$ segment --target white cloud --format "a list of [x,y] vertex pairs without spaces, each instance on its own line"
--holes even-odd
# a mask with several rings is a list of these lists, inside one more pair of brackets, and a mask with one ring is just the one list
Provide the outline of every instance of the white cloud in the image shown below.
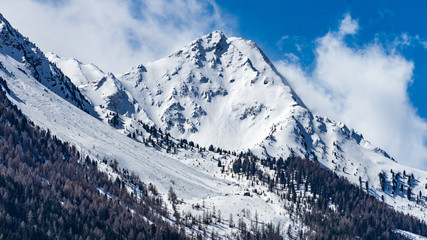
[[[165,56],[182,47],[195,38],[216,29],[232,32],[235,25],[233,19],[225,18],[214,1],[190,0],[35,0],[0,0],[1,12],[22,34],[27,36],[44,51],[51,51],[66,57],[75,57],[85,62],[95,63],[106,71],[123,72],[135,65]],[[305,72],[299,64],[299,59],[291,53],[287,55],[290,61],[277,62],[278,68],[293,86],[305,102],[315,113],[345,122],[359,131],[374,144],[383,148],[402,163],[426,168],[427,149],[424,145],[427,133],[427,123],[418,116],[408,97],[407,88],[412,81],[413,63],[389,49],[385,49],[378,41],[358,48],[348,46],[344,40],[346,35],[355,35],[360,27],[357,21],[346,14],[337,31],[332,31],[317,40],[315,69],[310,73]],[[403,34],[394,44],[393,48],[411,43]],[[282,41],[289,40],[287,35]],[[426,43],[418,39],[421,44]]]
[[[387,50],[380,43],[376,42],[359,47],[349,46],[344,40],[345,34],[356,34],[358,27],[357,22],[347,15],[341,22],[338,32],[331,31],[316,41],[316,54],[314,70],[308,74],[297,62],[283,61],[276,63],[279,70],[288,80],[309,108],[319,115],[327,116],[333,119],[341,121],[356,129],[375,145],[381,147],[401,163],[425,169],[427,168],[427,149],[424,144],[427,136],[427,123],[417,115],[416,109],[412,105],[408,96],[407,88],[412,81],[414,64],[395,52]],[[406,40],[401,44],[407,44]]]
[[287,35],[283,36],[282,36],[278,42],[276,44],[277,48],[281,51],[283,51],[283,42],[287,40],[288,40],[289,36]]
[[420,40],[422,39],[417,35],[415,37],[416,42],[418,42],[423,48],[427,49],[427,41]]
[[216,29],[231,31],[230,19],[227,19],[227,25],[223,22],[220,10],[213,0],[208,1],[194,0],[64,0],[57,1],[47,0],[0,0],[1,12],[23,35],[27,36],[44,51],[51,51],[65,57],[74,57],[86,62],[95,63],[106,71],[121,72],[128,70],[135,65],[163,57],[183,47],[194,39]]
[[352,19],[350,15],[348,14],[346,14],[344,18],[341,22],[338,33],[342,36],[348,34],[355,34],[357,31],[359,27],[358,23],[356,20]]

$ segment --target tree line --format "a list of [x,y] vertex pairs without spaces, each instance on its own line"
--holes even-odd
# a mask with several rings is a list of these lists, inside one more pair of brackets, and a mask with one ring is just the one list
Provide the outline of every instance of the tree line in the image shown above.
[[[168,214],[161,197],[157,195],[154,186],[147,186],[134,174],[125,169],[116,169],[121,177],[113,180],[105,173],[98,170],[98,162],[88,157],[83,157],[76,147],[65,142],[61,142],[47,130],[42,129],[26,119],[20,111],[7,98],[5,92],[1,89],[0,94],[0,239],[187,239],[183,230],[177,227],[167,220]],[[127,185],[132,187],[131,193],[127,189]]]
[[383,202],[365,192],[362,188],[351,183],[343,177],[337,175],[329,169],[322,167],[319,162],[297,157],[261,159],[249,152],[241,155],[232,162],[232,172],[240,177],[245,177],[253,182],[252,184],[266,185],[268,190],[276,193],[282,198],[294,203],[294,207],[288,208],[291,214],[296,214],[310,230],[301,232],[295,237],[289,232],[288,236],[304,239],[353,239],[357,238],[368,239],[407,239],[394,232],[395,229],[401,229],[425,236],[427,235],[427,225],[414,217],[396,211],[388,206]]

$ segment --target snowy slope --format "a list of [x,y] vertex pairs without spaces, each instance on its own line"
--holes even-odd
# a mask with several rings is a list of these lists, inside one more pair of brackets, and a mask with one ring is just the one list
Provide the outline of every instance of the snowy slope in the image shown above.
[[[217,166],[217,159],[219,155],[208,152],[198,153],[193,150],[179,150],[177,154],[172,155],[147,146],[126,136],[115,129],[82,111],[49,90],[30,75],[25,65],[8,56],[0,54],[0,62],[9,72],[0,71],[0,77],[5,79],[11,92],[10,97],[13,103],[17,105],[27,117],[43,128],[48,129],[61,140],[75,144],[86,154],[100,160],[105,158],[118,160],[120,168],[126,168],[136,173],[146,183],[153,183],[163,195],[166,202],[168,189],[172,187],[184,202],[178,206],[180,210],[191,213],[196,216],[201,216],[207,211],[213,211],[214,208],[223,210],[223,224],[216,224],[215,232],[225,236],[238,230],[228,228],[226,219],[231,213],[237,221],[239,214],[246,214],[244,219],[249,224],[256,211],[261,223],[280,222],[284,232],[291,224],[296,230],[302,227],[300,222],[296,219],[292,219],[283,208],[283,204],[291,205],[273,193],[267,192],[265,187],[258,186],[259,191],[266,191],[265,195],[247,197],[243,194],[249,187],[249,182],[242,179],[238,181],[222,174]],[[194,209],[194,205],[206,206],[199,209]],[[251,209],[258,209],[251,213]]]
[[[55,65],[50,62],[40,50],[40,49],[28,40],[28,38],[24,37],[10,25],[4,17],[0,14],[0,53],[11,57],[17,61],[24,63],[25,66],[32,70],[26,74],[28,74],[32,76],[48,88],[74,105],[86,111],[91,112],[91,106],[77,89],[71,82]],[[5,72],[9,71],[0,65],[0,68]]]
[[426,240],[427,238],[416,234],[411,233],[406,231],[400,230],[395,230],[395,233],[397,233],[401,235],[406,237],[407,239],[412,240]]
[[[234,194],[245,192],[244,182],[236,186],[231,179],[225,180],[216,169],[212,154],[202,155],[185,151],[177,155],[172,155],[151,149],[111,128],[107,125],[75,108],[94,109],[93,115],[108,120],[112,112],[119,113],[122,121],[121,129],[126,133],[136,128],[138,120],[156,125],[169,132],[176,138],[185,138],[205,146],[212,144],[216,147],[238,151],[250,150],[259,156],[272,157],[295,155],[316,159],[324,165],[356,184],[369,182],[370,193],[379,197],[384,196],[385,201],[397,209],[406,212],[423,219],[427,219],[423,201],[417,205],[414,200],[419,191],[424,197],[427,173],[397,164],[383,151],[370,145],[363,137],[343,124],[312,115],[285,80],[262,52],[253,42],[238,38],[227,38],[222,32],[216,31],[194,41],[178,52],[152,63],[140,65],[117,77],[90,64],[84,64],[74,59],[62,59],[50,53],[49,58],[65,72],[78,87],[74,87],[68,78],[39,51],[37,47],[17,32],[0,15],[0,76],[7,81],[12,91],[11,97],[27,116],[41,126],[49,129],[60,138],[86,148],[91,155],[119,160],[122,166],[135,171],[143,181],[156,183],[164,194],[172,184],[180,196],[193,203],[209,197],[212,204],[220,202],[224,208],[233,211],[235,205],[242,199]],[[391,194],[391,170],[395,173],[400,173],[399,186],[403,185],[404,191]],[[263,199],[253,199],[259,207],[272,212],[281,209],[277,205],[265,204]],[[406,199],[409,177],[412,173],[415,179],[412,184],[412,202]],[[382,171],[387,177],[386,192],[381,191],[378,175]],[[80,91],[89,99],[92,106],[85,100]],[[278,219],[286,220],[284,216]]]
[[74,85],[81,86],[89,83],[94,82],[102,78],[105,74],[103,71],[93,64],[84,64],[76,59],[69,59],[61,58],[55,54],[50,52],[45,55],[49,60],[62,70],[63,73],[70,78]]
[[[239,38],[228,38],[219,30],[194,41],[181,50],[167,57],[146,65],[135,67],[129,72],[117,77],[142,108],[146,119],[142,118],[142,122],[151,122],[179,138],[186,138],[207,147],[211,144],[217,147],[236,151],[249,149],[265,156],[277,157],[281,156],[286,157],[293,153],[302,156],[309,156],[320,159],[332,159],[323,149],[327,148],[332,149],[333,142],[324,139],[330,131],[324,131],[325,126],[340,124],[313,116],[289,85],[255,43]],[[353,140],[363,148],[389,158],[386,153],[372,147],[365,141],[361,141],[361,136],[348,128],[351,133],[343,133],[339,136]]]
[[[385,201],[399,210],[427,220],[427,214],[423,211],[424,203],[416,204],[414,200],[419,193],[423,196],[427,195],[425,188],[427,173],[397,164],[386,152],[373,146],[359,134],[341,123],[317,116],[313,116],[282,76],[276,70],[269,60],[253,42],[238,38],[228,38],[219,30],[194,41],[179,51],[155,62],[135,67],[128,72],[114,78],[127,94],[122,99],[131,99],[135,112],[129,111],[123,114],[125,132],[131,132],[137,120],[156,125],[170,133],[174,137],[188,139],[206,147],[212,144],[227,150],[244,151],[250,150],[261,157],[286,157],[295,155],[320,161],[324,165],[357,185],[368,183],[370,193],[380,198],[384,196]],[[400,174],[399,184],[404,186],[404,192],[391,194],[392,171]],[[75,72],[74,66],[65,64],[66,60],[58,58],[53,60],[66,72]],[[407,183],[410,173],[416,180],[411,184],[413,200],[406,200]],[[381,189],[379,177],[381,171],[387,176],[387,186],[384,193]],[[88,98],[95,102],[99,95],[86,92]],[[74,80],[71,74],[66,74],[77,84],[84,82],[78,79]],[[100,80],[93,79],[85,82]],[[404,171],[408,174],[403,176]]]
[[84,94],[93,106],[98,116],[102,119],[108,119],[107,115],[111,112],[115,112],[125,116],[131,117],[138,109],[138,105],[134,103],[133,97],[125,90],[113,74],[104,72],[96,66],[92,64],[84,64],[75,59],[70,59],[62,58],[52,53],[48,53],[47,56],[50,61],[56,65],[63,71],[65,75],[69,77],[74,85]]
[[[144,122],[151,122],[171,133],[175,137],[188,139],[207,147],[211,144],[225,149],[236,150],[247,150],[263,140],[269,131],[272,124],[284,118],[286,113],[295,106],[302,103],[295,100],[291,88],[284,83],[284,79],[277,73],[272,65],[265,60],[265,56],[254,43],[241,39],[227,39],[222,32],[216,31],[193,42],[183,49],[167,57],[144,66],[135,67],[129,72],[118,77],[142,107],[148,117]],[[276,99],[282,99],[279,104]]]

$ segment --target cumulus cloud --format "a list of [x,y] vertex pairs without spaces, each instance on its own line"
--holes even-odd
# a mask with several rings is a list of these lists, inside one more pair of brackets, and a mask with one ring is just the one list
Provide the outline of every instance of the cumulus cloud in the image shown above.
[[106,71],[119,72],[129,70],[132,66],[161,58],[183,47],[194,39],[216,29],[222,29],[230,32],[233,27],[233,19],[224,19],[219,8],[213,0],[208,1],[194,0],[62,0],[55,1],[51,0],[0,0],[1,12],[23,35],[27,36],[44,51],[51,51],[65,57],[74,57],[86,62],[94,63]]
[[[349,45],[345,40],[345,36],[356,34],[359,27],[357,22],[348,15],[341,21],[340,30],[330,32],[316,40],[314,69],[306,72],[301,65],[292,61],[281,61],[276,63],[279,70],[288,80],[309,108],[319,115],[327,116],[333,119],[344,122],[363,134],[371,143],[384,149],[398,161],[404,164],[427,169],[427,149],[425,145],[427,134],[427,123],[417,115],[416,109],[412,106],[408,94],[407,89],[412,80],[414,64],[400,55],[395,51],[391,51],[376,40],[369,44],[358,46]],[[406,40],[401,44],[407,44]]]
[[348,34],[355,34],[357,31],[359,27],[359,26],[356,20],[352,19],[350,15],[347,14],[341,22],[338,33],[342,36]]

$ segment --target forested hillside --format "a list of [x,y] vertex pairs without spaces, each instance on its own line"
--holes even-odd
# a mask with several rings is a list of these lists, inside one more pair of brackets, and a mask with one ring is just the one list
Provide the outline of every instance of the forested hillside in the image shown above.
[[[2,89],[0,97],[0,230],[2,239],[148,239],[185,239],[186,230],[193,232],[192,236],[200,238],[207,237],[206,229],[215,223],[209,220],[212,216],[198,220],[189,225],[185,216],[181,217],[179,213],[168,212],[165,204],[153,185],[147,186],[127,170],[118,168],[116,163],[110,161],[111,170],[120,177],[115,179],[98,170],[98,164],[104,164],[81,155],[76,147],[60,141],[48,131],[41,129],[26,119],[16,107],[11,104]],[[234,236],[244,239],[280,239],[284,237],[292,237],[298,239],[352,239],[356,237],[367,239],[401,239],[405,237],[392,232],[396,229],[402,229],[423,235],[427,234],[427,226],[413,217],[399,213],[366,193],[361,189],[368,186],[356,186],[315,162],[299,158],[279,159],[260,159],[248,153],[242,154],[233,162],[231,170],[235,176],[252,180],[255,185],[264,185],[295,205],[287,211],[297,216],[310,229],[295,235],[290,232],[280,233],[274,225],[256,222],[256,227],[247,227],[242,221],[235,225],[228,220],[230,227],[239,229],[240,234]],[[7,91],[6,81],[1,81],[3,88]],[[228,222],[220,217],[215,222]]]
[[[92,161],[89,157],[83,158],[75,147],[60,141],[48,131],[41,129],[26,119],[18,109],[10,103],[2,89],[0,95],[0,239],[185,239],[184,233],[180,233],[177,227],[170,224],[163,216],[167,216],[166,210],[163,206],[162,198],[155,193],[155,187],[151,186],[152,191],[134,175],[129,174],[127,170],[120,170],[116,169],[122,180],[109,178],[105,173],[98,170],[97,161]],[[2,84],[7,90],[4,80]]]
[[305,239],[353,239],[357,238],[366,239],[404,239],[406,238],[395,233],[395,229],[401,229],[425,236],[427,232],[427,227],[425,223],[409,215],[405,215],[390,208],[387,204],[368,194],[369,190],[369,182],[361,182],[359,186],[355,186],[343,177],[338,176],[330,170],[321,166],[319,162],[293,157],[286,159],[259,159],[251,154],[241,154],[239,158],[233,162],[232,171],[241,178],[246,178],[257,184],[268,186],[269,191],[274,191],[283,198],[294,203],[288,210],[302,220],[302,221],[311,231],[300,232],[297,236],[287,236]]

